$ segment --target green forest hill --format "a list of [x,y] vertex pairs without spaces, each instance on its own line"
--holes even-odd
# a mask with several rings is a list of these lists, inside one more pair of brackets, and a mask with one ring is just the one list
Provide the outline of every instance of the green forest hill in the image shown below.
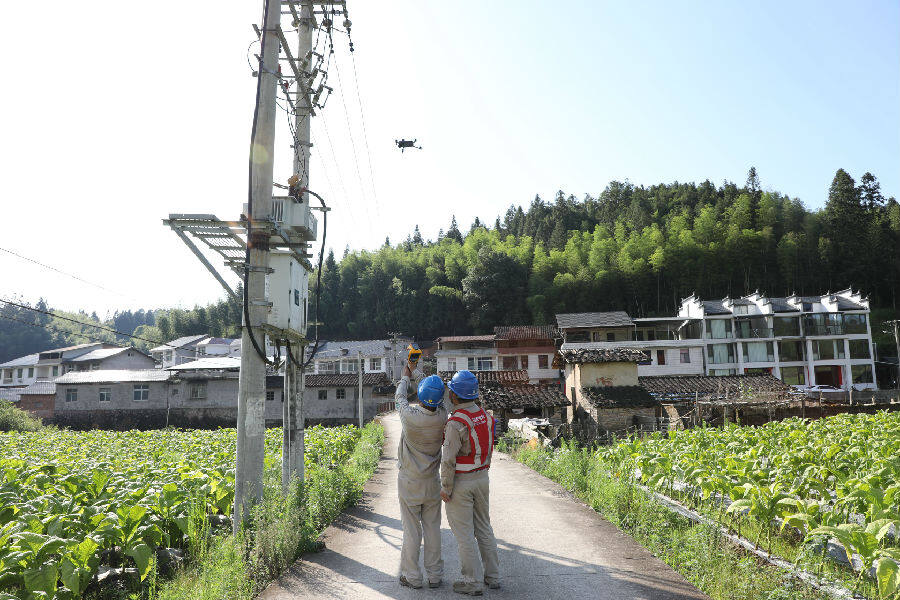
[[[757,289],[770,295],[817,294],[852,287],[870,296],[875,321],[896,315],[900,276],[900,203],[882,195],[877,178],[866,172],[857,183],[844,169],[836,172],[823,210],[808,210],[801,201],[774,191],[763,191],[755,169],[751,168],[745,184],[677,183],[640,187],[627,182],[611,182],[599,196],[579,200],[560,191],[552,203],[536,197],[528,207],[513,206],[492,225],[475,221],[466,234],[459,230],[455,218],[437,240],[424,240],[418,230],[397,245],[386,239],[382,247],[373,251],[347,249],[339,262],[331,252],[325,260],[318,319],[311,299],[311,322],[318,320],[321,339],[380,339],[395,331],[425,339],[441,335],[487,332],[495,325],[552,323],[558,312],[624,310],[635,316],[673,315],[683,298],[694,292],[705,298],[737,297]],[[167,340],[190,334],[237,336],[241,308],[235,301],[223,300],[205,307],[118,312],[102,325],[151,340]],[[50,347],[98,339],[117,339],[115,334],[5,305],[0,311],[0,326],[0,361]],[[872,332],[888,354],[893,350],[876,325]],[[100,323],[96,316],[82,313],[67,317]],[[132,339],[136,346],[146,349],[156,344]],[[18,321],[37,319],[37,328]]]

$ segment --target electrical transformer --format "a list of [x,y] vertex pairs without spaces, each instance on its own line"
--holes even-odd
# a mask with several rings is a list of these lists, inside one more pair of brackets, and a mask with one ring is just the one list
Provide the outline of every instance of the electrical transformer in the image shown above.
[[307,327],[308,281],[309,274],[305,267],[301,264],[288,251],[272,251],[269,256],[269,265],[273,272],[266,275],[266,300],[271,303],[268,318],[268,325],[276,329],[291,331],[305,336]]

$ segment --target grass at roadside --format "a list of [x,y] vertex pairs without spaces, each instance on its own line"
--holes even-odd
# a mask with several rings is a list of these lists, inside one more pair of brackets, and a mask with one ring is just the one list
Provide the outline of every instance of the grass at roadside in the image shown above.
[[243,600],[252,598],[278,576],[301,554],[315,549],[320,532],[347,506],[355,502],[378,463],[384,439],[384,431],[381,425],[370,423],[363,430],[349,461],[333,468],[318,466],[308,467],[305,489],[295,483],[286,498],[280,491],[280,465],[265,472],[266,493],[263,502],[255,508],[251,525],[238,536],[224,535],[211,538],[200,548],[196,562],[183,569],[171,580],[151,582],[147,596],[152,600]]
[[637,487],[609,476],[602,465],[591,453],[570,449],[554,451],[528,445],[520,445],[514,438],[506,436],[500,440],[498,447],[529,467],[566,487],[604,516],[608,520],[667,563],[714,600],[824,600],[831,597],[798,582],[780,569],[763,564],[754,557],[736,548],[721,538],[715,527],[697,524],[664,508]]

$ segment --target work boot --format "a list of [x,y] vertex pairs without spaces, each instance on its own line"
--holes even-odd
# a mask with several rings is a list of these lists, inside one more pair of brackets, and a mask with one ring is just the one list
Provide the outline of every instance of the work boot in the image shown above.
[[429,588],[437,588],[441,586],[442,584],[442,580],[438,580],[433,582],[429,580],[428,584]]
[[490,589],[498,589],[500,588],[500,584],[499,580],[488,580],[487,577],[484,581],[484,584]]
[[483,596],[483,588],[476,583],[468,583],[464,581],[457,581],[453,583],[453,591],[457,593],[473,596]]
[[405,576],[401,575],[399,579],[400,586],[409,587],[415,589],[421,589],[423,584],[419,583],[413,583],[408,580]]

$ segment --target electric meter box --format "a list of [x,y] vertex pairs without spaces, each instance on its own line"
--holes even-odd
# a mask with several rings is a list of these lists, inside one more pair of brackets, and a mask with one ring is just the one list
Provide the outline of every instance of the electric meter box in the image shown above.
[[[310,207],[308,202],[300,202],[289,196],[277,196],[272,198],[270,213],[271,220],[285,229],[291,234],[298,236],[304,241],[311,241],[317,238],[317,220]],[[244,216],[248,213],[248,204],[244,202],[243,209]]]
[[269,267],[274,271],[266,275],[266,300],[271,303],[268,316],[268,325],[280,330],[287,330],[305,336],[307,327],[308,282],[309,272],[290,253],[274,251],[269,254]]

